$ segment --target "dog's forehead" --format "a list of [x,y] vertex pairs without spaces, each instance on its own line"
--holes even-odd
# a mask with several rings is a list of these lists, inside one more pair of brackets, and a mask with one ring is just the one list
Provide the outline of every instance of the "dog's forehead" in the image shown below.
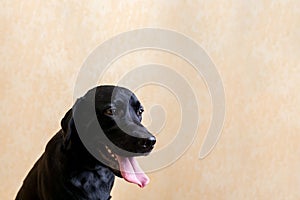
[[96,92],[96,101],[107,102],[113,103],[120,102],[129,102],[134,104],[139,103],[139,101],[134,93],[128,89],[123,87],[115,86],[98,86]]
[[112,94],[112,99],[111,99],[113,103],[123,103],[131,105],[140,105],[140,103],[135,94],[129,90],[125,88],[119,88],[121,87],[114,89],[113,93]]

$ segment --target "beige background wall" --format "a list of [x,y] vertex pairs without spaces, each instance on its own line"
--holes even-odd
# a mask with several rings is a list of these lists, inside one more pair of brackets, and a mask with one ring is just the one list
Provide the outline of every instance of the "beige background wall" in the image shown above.
[[[197,137],[189,150],[173,165],[149,174],[151,181],[150,185],[142,189],[118,179],[113,190],[113,199],[279,199],[300,199],[300,126],[299,122],[300,102],[299,86],[300,82],[300,2],[296,0],[268,1],[264,0],[250,1],[237,0],[223,1],[187,1],[181,0],[155,1],[65,1],[2,0],[0,11],[1,19],[0,128],[0,183],[0,199],[13,199],[23,179],[36,160],[41,154],[47,142],[59,128],[60,119],[71,105],[74,86],[77,74],[84,60],[95,47],[115,35],[126,31],[144,27],[157,27],[170,29],[183,33],[197,41],[207,52],[216,65],[224,84],[226,95],[226,118],[222,135],[216,147],[209,156],[202,160],[198,159],[199,151],[209,124],[212,110],[209,94],[202,78],[190,78],[195,73],[190,65],[174,55],[156,51],[143,51],[130,54],[120,59],[110,67],[101,83],[116,83],[122,76],[135,67],[147,63],[160,63],[172,67],[190,80],[192,86],[197,89],[197,98],[200,103],[199,112],[201,118]],[[164,128],[158,136],[157,149],[164,148],[173,137],[180,121],[180,110],[174,97],[161,88],[153,86],[143,88],[137,92],[148,110],[153,102],[163,105],[168,115]],[[150,115],[146,113],[145,124],[151,124]],[[154,91],[158,95],[148,95]]]

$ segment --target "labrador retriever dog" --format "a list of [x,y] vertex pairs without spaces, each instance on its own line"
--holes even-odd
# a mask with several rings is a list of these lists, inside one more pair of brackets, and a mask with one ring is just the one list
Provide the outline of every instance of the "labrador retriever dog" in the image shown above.
[[25,179],[16,197],[16,200],[106,200],[111,198],[110,193],[114,183],[115,175],[139,186],[144,187],[149,183],[149,179],[139,166],[135,157],[148,155],[154,147],[156,139],[141,123],[142,118],[143,108],[136,96],[129,90],[123,87],[106,85],[96,87],[90,90],[82,97],[78,99],[70,110],[65,115],[61,121],[61,128],[48,143],[43,154],[34,165]]

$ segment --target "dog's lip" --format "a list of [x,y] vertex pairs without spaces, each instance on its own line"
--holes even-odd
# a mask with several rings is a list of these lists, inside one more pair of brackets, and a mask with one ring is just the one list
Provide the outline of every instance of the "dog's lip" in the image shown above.
[[117,161],[117,158],[115,153],[113,153],[113,151],[107,146],[105,146],[106,150],[110,155],[113,159]]
[[110,154],[110,155],[113,159],[117,161],[117,156],[126,157],[130,157],[128,158],[133,157],[131,158],[135,157],[144,156],[148,156],[151,152],[153,148],[151,148],[151,150],[146,152],[140,153],[135,152],[135,153],[130,152],[129,151],[127,155],[123,154],[124,155],[116,153],[107,145],[105,145],[105,148],[108,154]]

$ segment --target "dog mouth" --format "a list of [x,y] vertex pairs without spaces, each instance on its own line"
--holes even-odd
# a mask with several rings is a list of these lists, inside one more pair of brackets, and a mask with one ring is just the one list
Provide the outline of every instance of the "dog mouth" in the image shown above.
[[[111,150],[107,145],[105,145],[105,149],[109,156],[110,163],[110,167],[112,167],[114,172],[116,172],[115,174],[122,177],[123,178],[128,182],[135,184],[142,188],[146,186],[150,181],[149,177],[144,172],[139,165],[138,161],[137,161],[136,157],[130,157],[122,156],[118,155]],[[145,156],[149,154],[150,152],[146,153],[144,153]],[[117,173],[116,171],[117,168]]]

